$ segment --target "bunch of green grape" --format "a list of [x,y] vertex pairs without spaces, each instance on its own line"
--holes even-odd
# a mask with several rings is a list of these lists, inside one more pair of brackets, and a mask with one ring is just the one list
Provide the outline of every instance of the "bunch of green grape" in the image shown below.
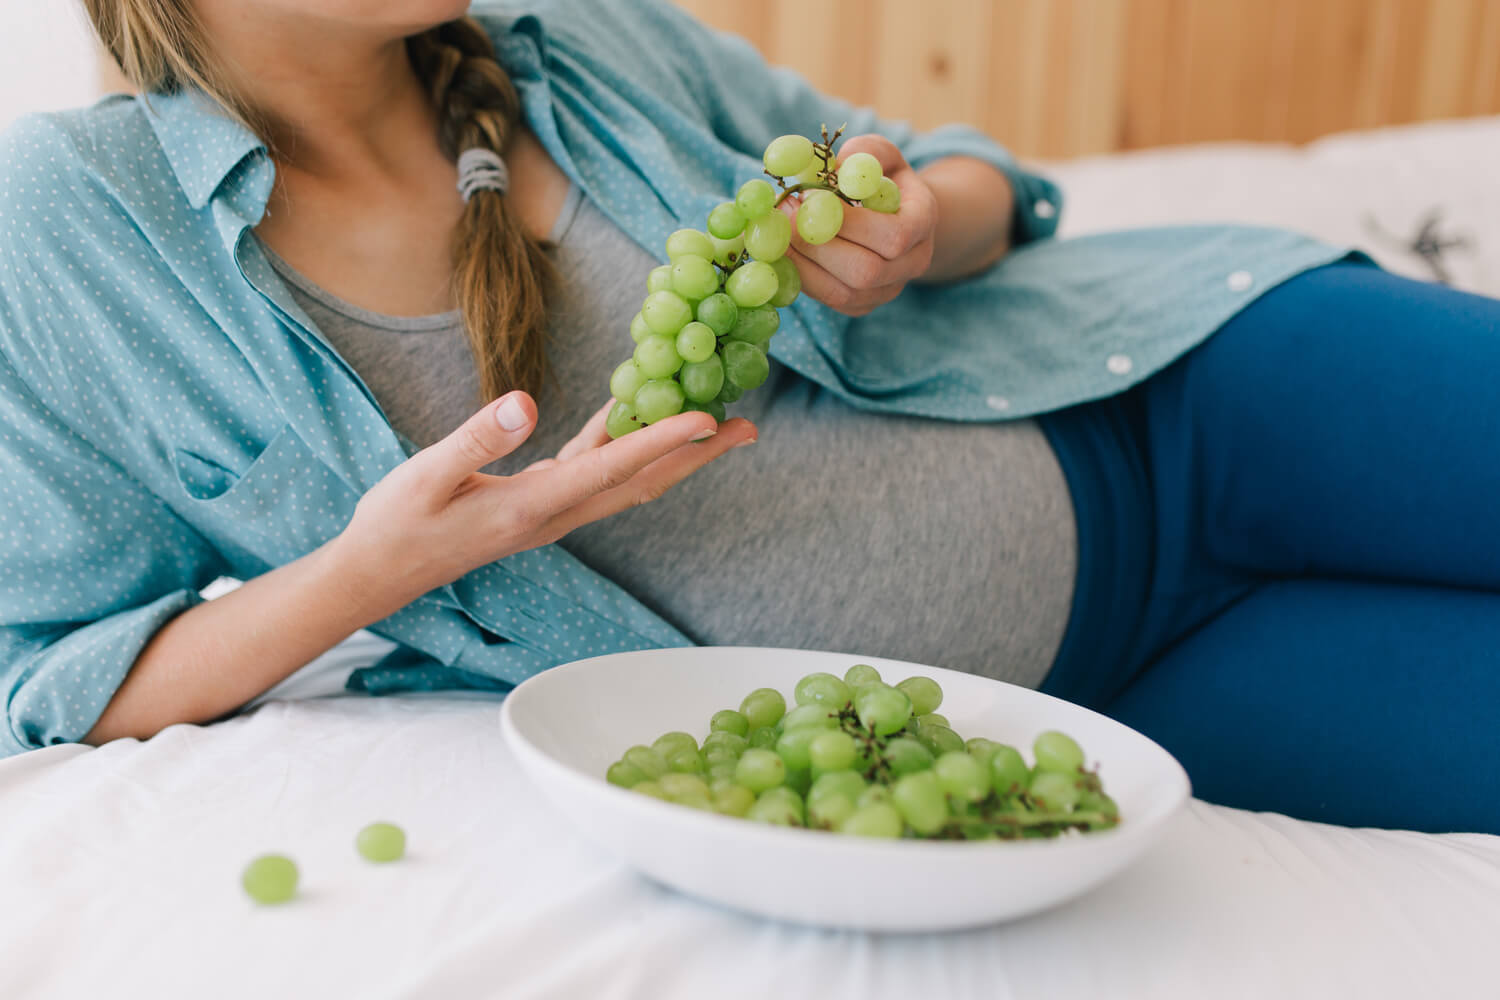
[[665,243],[669,261],[649,273],[646,299],[629,326],[636,350],[610,375],[610,391],[614,401],[605,426],[613,439],[686,410],[706,411],[722,422],[726,406],[765,381],[770,372],[766,346],[781,324],[778,309],[790,305],[802,291],[796,265],[788,258],[793,223],[778,207],[787,197],[800,196],[795,225],[802,240],[817,246],[834,239],[843,224],[845,202],[889,214],[899,210],[900,191],[871,153],[853,153],[837,165],[832,149],[843,128],[829,136],[826,126],[820,143],[799,135],[784,135],[770,142],[763,155],[765,170],[781,191],[759,178],[746,182],[731,201],[720,203],[708,214],[705,231],[686,228],[673,232]]
[[761,822],[873,837],[976,840],[1033,838],[1114,827],[1119,821],[1118,805],[1105,793],[1097,771],[1086,768],[1082,748],[1064,732],[1046,731],[1034,739],[1032,766],[1015,747],[979,737],[964,740],[936,710],[942,703],[942,688],[930,678],[915,675],[891,687],[869,664],[855,664],[840,678],[832,673],[812,673],[797,681],[791,710],[780,692],[767,687],[749,693],[738,708],[715,712],[702,743],[686,732],[668,732],[649,745],[632,746],[607,770],[606,779],[615,785],[680,805]]

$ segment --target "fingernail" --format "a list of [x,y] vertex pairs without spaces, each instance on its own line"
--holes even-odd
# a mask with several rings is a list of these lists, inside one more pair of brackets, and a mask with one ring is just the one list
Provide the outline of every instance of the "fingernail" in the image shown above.
[[714,436],[717,432],[716,429],[706,429],[693,437],[690,440],[695,442],[702,441]]
[[733,446],[736,448],[757,443],[758,438],[754,438],[747,439]]
[[515,431],[524,427],[529,419],[525,410],[513,395],[503,400],[496,410],[496,420],[505,431]]

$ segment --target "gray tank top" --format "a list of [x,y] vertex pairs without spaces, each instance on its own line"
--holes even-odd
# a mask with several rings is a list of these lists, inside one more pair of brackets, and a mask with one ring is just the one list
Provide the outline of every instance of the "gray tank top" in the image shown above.
[[[774,361],[770,380],[729,409],[758,424],[759,443],[727,454],[654,502],[575,531],[558,543],[701,644],[787,646],[891,657],[958,669],[1035,687],[1051,667],[1067,621],[1076,564],[1076,527],[1066,482],[1046,440],[1035,423],[962,424],[858,412]],[[573,187],[551,235],[564,283],[549,324],[548,354],[554,377],[538,398],[539,426],[523,448],[487,469],[500,475],[555,453],[608,397],[608,375],[634,349],[627,327],[655,261]],[[306,313],[368,386],[398,433],[414,446],[427,446],[451,432],[480,406],[478,379],[457,312],[408,319],[374,313],[342,301],[304,278],[266,247],[268,257]]]

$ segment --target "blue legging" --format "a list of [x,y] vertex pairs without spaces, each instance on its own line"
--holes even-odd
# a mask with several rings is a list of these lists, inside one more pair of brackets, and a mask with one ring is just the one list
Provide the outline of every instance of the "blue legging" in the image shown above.
[[1041,421],[1068,478],[1079,520],[1080,562],[1072,619],[1044,690],[1103,711],[1159,741],[1186,766],[1200,798],[1339,824],[1500,833],[1500,354],[1500,302],[1394,276],[1348,262],[1310,271],[1268,292],[1198,348],[1126,394],[1049,415]]

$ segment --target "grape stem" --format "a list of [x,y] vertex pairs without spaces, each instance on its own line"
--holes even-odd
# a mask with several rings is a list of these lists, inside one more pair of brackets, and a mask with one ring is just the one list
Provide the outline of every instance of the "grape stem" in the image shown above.
[[861,203],[846,196],[838,189],[837,177],[832,167],[834,156],[832,147],[838,141],[848,123],[841,124],[830,137],[826,123],[821,126],[821,142],[813,144],[814,154],[822,161],[822,167],[814,173],[819,183],[801,183],[788,188],[784,177],[771,173],[768,169],[763,172],[773,178],[782,190],[775,203],[775,207],[779,207],[787,198],[807,190],[828,190],[850,205],[857,205]]

